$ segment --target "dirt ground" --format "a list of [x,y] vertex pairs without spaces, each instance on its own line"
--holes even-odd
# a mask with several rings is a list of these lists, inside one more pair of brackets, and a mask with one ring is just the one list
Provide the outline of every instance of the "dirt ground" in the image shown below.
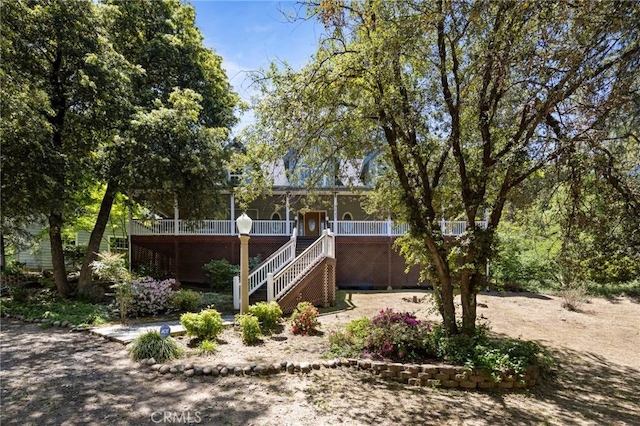
[[[0,335],[1,423],[27,425],[136,425],[170,423],[220,425],[492,425],[496,424],[541,425],[640,425],[640,303],[632,299],[593,299],[578,312],[562,310],[560,298],[526,293],[484,293],[479,296],[478,315],[489,323],[493,332],[517,338],[536,340],[554,353],[558,361],[557,378],[529,391],[504,393],[496,392],[475,392],[411,387],[352,370],[319,370],[307,375],[279,375],[261,378],[159,375],[130,361],[123,346],[91,335],[54,328],[44,330],[36,325],[3,319]],[[243,365],[262,362],[320,360],[327,347],[326,336],[295,337],[286,329],[253,347],[244,346],[234,330],[225,331],[215,355],[204,358],[193,353],[175,363],[192,362],[199,366],[222,364]],[[413,303],[413,296],[420,299],[428,293],[415,291],[341,293],[340,302],[333,312],[324,313],[320,319],[325,334],[354,318],[374,315],[385,307],[414,312],[420,318],[428,319],[429,303]]]

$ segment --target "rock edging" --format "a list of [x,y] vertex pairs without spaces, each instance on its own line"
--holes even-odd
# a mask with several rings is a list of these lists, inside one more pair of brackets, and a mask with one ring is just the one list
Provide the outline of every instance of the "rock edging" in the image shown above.
[[172,374],[179,374],[189,377],[202,375],[215,377],[240,376],[265,376],[283,373],[293,374],[298,373],[306,374],[322,368],[328,368],[335,369],[341,367],[367,371],[382,378],[415,386],[454,388],[466,390],[477,389],[483,390],[488,389],[522,389],[534,386],[540,382],[540,369],[536,366],[530,366],[524,374],[493,374],[489,371],[449,365],[417,364],[406,364],[367,360],[363,359],[343,358],[312,362],[299,362],[283,361],[271,364],[253,364],[242,366],[219,364],[212,366],[197,366],[191,363],[187,364],[169,365],[157,363],[154,358],[139,360],[141,366],[157,371],[159,375]]
[[45,318],[28,318],[23,315],[4,314],[3,316],[8,319],[14,319],[22,321],[28,323],[40,324],[44,326],[50,326],[54,327],[67,328],[75,332],[89,331],[89,327],[87,327],[76,325],[68,321],[61,321],[57,320],[53,321],[49,319]]

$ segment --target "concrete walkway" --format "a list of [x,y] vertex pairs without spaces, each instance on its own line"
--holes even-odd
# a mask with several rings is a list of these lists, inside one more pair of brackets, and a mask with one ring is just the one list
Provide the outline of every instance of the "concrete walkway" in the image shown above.
[[[125,344],[129,343],[141,334],[151,330],[159,331],[161,326],[165,324],[169,325],[171,331],[169,335],[174,336],[184,335],[186,331],[179,320],[154,322],[126,325],[119,324],[103,327],[95,327],[88,330],[93,334],[101,336],[110,340]],[[233,315],[222,315],[223,322],[223,326],[229,326],[233,325],[234,321]]]

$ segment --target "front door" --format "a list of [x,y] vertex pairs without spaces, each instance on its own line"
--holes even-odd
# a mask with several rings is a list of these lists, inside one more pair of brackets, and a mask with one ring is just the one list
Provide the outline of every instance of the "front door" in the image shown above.
[[308,212],[304,214],[304,236],[320,236],[321,220],[321,212]]

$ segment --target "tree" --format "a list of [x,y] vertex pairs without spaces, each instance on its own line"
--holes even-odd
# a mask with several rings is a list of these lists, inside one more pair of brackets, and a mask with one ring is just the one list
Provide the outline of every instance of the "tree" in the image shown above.
[[[215,206],[215,195],[226,181],[221,147],[231,126],[235,123],[234,110],[238,102],[221,67],[221,58],[202,44],[202,37],[195,25],[194,9],[176,0],[148,1],[26,1],[12,0],[3,3],[2,78],[3,119],[2,124],[2,180],[3,232],[44,215],[48,220],[56,285],[61,294],[70,295],[76,291],[67,284],[61,233],[63,226],[80,214],[97,182],[106,186],[81,269],[80,291],[91,282],[91,262],[95,259],[116,195],[151,189],[158,199],[172,198],[177,193],[182,205],[190,209],[193,217],[201,217]],[[167,119],[167,124],[153,118],[159,115]]]
[[122,81],[114,70],[121,64],[106,40],[98,7],[93,1],[62,2],[58,1],[19,1],[15,0],[2,3],[2,75],[3,79],[2,94],[3,107],[2,134],[2,182],[3,230],[44,216],[48,224],[55,281],[58,291],[65,296],[73,292],[67,283],[61,233],[65,220],[75,215],[76,210],[83,204],[84,191],[91,178],[91,151],[104,129],[104,105],[114,100],[119,93]]
[[[402,241],[402,251],[410,262],[421,263],[430,278],[445,328],[451,333],[472,334],[475,329],[477,292],[484,287],[486,262],[493,256],[494,237],[506,204],[534,175],[567,158],[586,142],[605,147],[604,130],[610,129],[613,116],[637,97],[640,9],[637,2],[504,2],[398,0],[394,2],[330,0],[308,4],[307,11],[325,24],[328,34],[321,39],[314,59],[299,72],[274,66],[254,79],[265,95],[256,105],[258,123],[250,135],[255,143],[266,140],[274,159],[290,150],[303,157],[312,169],[329,170],[337,159],[360,158],[377,151],[382,173],[375,186],[380,202],[371,204],[392,213],[410,225],[410,235]],[[467,233],[454,245],[446,244],[439,223],[441,214],[452,216],[461,214],[468,224]],[[453,295],[460,291],[462,326],[458,325]],[[478,222],[486,214],[486,229]]]
[[96,258],[96,252],[103,235],[115,197],[119,193],[131,194],[144,190],[148,202],[158,205],[177,195],[180,206],[190,213],[191,218],[202,218],[216,209],[217,193],[227,183],[222,148],[230,127],[237,122],[233,112],[238,104],[238,96],[233,92],[221,65],[221,58],[202,44],[202,36],[196,27],[194,9],[176,0],[150,1],[107,1],[105,12],[114,47],[138,71],[131,76],[131,96],[118,114],[120,118],[114,122],[114,138],[104,140],[101,148],[100,177],[107,185],[103,199],[81,268],[79,283],[81,289],[91,283],[91,264]]

